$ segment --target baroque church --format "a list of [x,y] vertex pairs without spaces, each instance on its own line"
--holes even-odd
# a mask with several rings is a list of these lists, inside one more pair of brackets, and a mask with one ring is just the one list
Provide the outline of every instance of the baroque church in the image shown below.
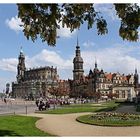
[[25,57],[22,50],[21,50],[18,58],[17,73],[17,81],[12,83],[12,97],[19,98],[23,98],[28,97],[32,98],[35,97],[46,96],[50,93],[48,93],[48,89],[53,86],[54,87],[58,86],[58,83],[59,77],[57,73],[57,68],[50,67],[48,66],[35,68],[29,69],[26,68],[25,63]]
[[96,60],[94,69],[89,71],[89,74],[85,76],[84,73],[83,64],[84,62],[81,56],[80,47],[78,44],[78,40],[75,53],[75,56],[73,60],[73,80],[70,81],[70,95],[73,97],[88,97],[97,98],[113,96],[116,98],[120,99],[124,99],[130,101],[132,101],[136,96],[138,92],[137,89],[138,89],[138,85],[139,77],[137,71],[137,69],[135,69],[135,73],[134,75],[132,74],[126,75],[118,73],[112,73],[104,72],[104,70],[103,69],[99,70],[98,67]]

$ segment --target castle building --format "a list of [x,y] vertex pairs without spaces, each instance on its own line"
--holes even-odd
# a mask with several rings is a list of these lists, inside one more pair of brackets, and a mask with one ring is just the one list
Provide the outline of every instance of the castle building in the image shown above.
[[12,96],[17,98],[21,98],[29,97],[34,98],[32,97],[48,96],[48,89],[51,87],[57,87],[58,85],[59,76],[57,74],[57,68],[50,67],[48,66],[36,68],[28,69],[26,69],[25,62],[25,57],[22,50],[21,50],[18,58],[17,73],[17,81],[12,83]]
[[77,42],[75,57],[73,60],[73,80],[70,81],[70,87],[71,91],[70,92],[70,96],[75,97],[89,97],[96,98],[97,96],[101,98],[102,97],[109,96],[113,96],[119,99],[125,99],[131,101],[132,101],[134,97],[136,97],[138,85],[139,78],[138,76],[137,69],[135,69],[135,73],[134,75],[132,74],[126,75],[118,73],[108,73],[103,71],[103,69],[99,70],[98,68],[97,61],[95,61],[95,66],[93,70],[90,69],[89,74],[85,76],[84,74],[83,65],[83,60],[80,53],[80,47]]

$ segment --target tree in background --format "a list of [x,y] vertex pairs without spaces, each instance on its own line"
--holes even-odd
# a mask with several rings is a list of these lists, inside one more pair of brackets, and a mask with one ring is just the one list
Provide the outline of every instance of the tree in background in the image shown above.
[[[87,25],[88,29],[92,28],[94,24],[96,24],[97,30],[98,35],[103,35],[107,33],[108,33],[107,25],[107,21],[103,18],[99,11],[95,11],[94,4],[17,4],[18,8],[18,17],[22,19],[23,25],[23,30],[24,34],[27,38],[27,39],[31,38],[33,42],[34,41],[39,37],[41,38],[43,42],[47,41],[47,44],[51,46],[55,46],[57,37],[57,29],[60,29],[60,23],[62,23],[62,27],[65,27],[70,28],[71,33],[72,32],[76,29],[80,29],[81,24],[87,22]],[[119,34],[123,40],[125,39],[131,41],[138,41],[139,37],[138,33],[138,29],[140,25],[140,9],[138,5],[136,4],[112,4],[115,8],[116,12],[116,14],[119,18],[121,23],[120,26],[119,30]]]
[[69,95],[69,91],[66,89],[64,89],[60,87],[52,87],[49,89],[49,93],[52,95],[56,97],[60,97],[64,96],[64,97],[68,95]]
[[107,94],[108,98],[112,99],[115,98],[119,98],[119,95],[115,93],[111,93]]
[[94,94],[94,98],[97,103],[98,103],[98,101],[101,97],[101,93],[99,92],[95,92]]

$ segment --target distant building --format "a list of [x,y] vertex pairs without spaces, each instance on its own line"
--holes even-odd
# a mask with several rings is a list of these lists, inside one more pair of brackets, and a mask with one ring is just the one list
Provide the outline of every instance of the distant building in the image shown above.
[[57,73],[57,68],[49,67],[50,66],[30,69],[26,69],[25,62],[25,57],[22,51],[20,51],[20,54],[18,58],[17,75],[17,81],[12,83],[12,96],[15,97],[24,97],[22,98],[28,97],[32,98],[33,97],[37,97],[42,96],[46,97],[50,95],[50,90],[53,91],[53,90],[57,91],[58,95],[62,96],[61,95],[79,98],[79,97],[90,98],[112,97],[115,97],[119,99],[124,99],[130,101],[132,101],[140,92],[139,75],[138,77],[137,69],[135,69],[135,74],[123,75],[125,74],[116,73],[112,73],[104,72],[103,68],[99,71],[97,61],[95,61],[95,65],[93,69],[94,70],[89,69],[89,74],[85,76],[84,74],[83,63],[84,63],[83,59],[81,55],[80,47],[77,39],[77,44],[75,54],[75,56],[73,60],[73,80],[59,80],[59,77]]
[[118,73],[108,73],[103,71],[103,69],[99,70],[97,64],[96,60],[95,62],[95,66],[93,70],[90,70],[88,75],[86,76],[84,75],[83,64],[84,63],[82,58],[81,56],[80,47],[77,42],[76,50],[75,52],[75,56],[73,60],[73,80],[70,81],[70,96],[75,97],[95,97],[96,95],[105,96],[114,95],[116,98],[121,99],[125,99],[131,101],[132,101],[133,98],[136,97],[138,85],[138,80],[139,78],[137,73],[137,69],[135,70],[135,74],[127,75],[122,74]]
[[59,77],[57,73],[57,68],[49,67],[50,66],[36,68],[28,69],[26,69],[25,62],[25,57],[21,49],[18,59],[17,74],[17,81],[12,83],[12,96],[14,97],[21,98],[30,97],[30,98],[43,96],[47,96],[49,93],[48,94],[48,89],[53,86],[58,86],[58,83]]

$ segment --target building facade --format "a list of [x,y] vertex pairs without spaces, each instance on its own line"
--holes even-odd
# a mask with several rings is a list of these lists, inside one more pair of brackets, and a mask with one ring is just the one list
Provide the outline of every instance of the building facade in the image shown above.
[[30,98],[44,96],[48,96],[49,93],[48,90],[51,87],[57,87],[58,85],[58,83],[59,77],[57,73],[57,68],[49,67],[50,66],[36,68],[28,69],[26,69],[25,62],[25,57],[22,51],[21,50],[18,58],[17,73],[17,81],[12,83],[12,96],[17,98],[21,98],[30,97]]
[[105,73],[103,69],[99,70],[98,66],[97,61],[95,61],[95,65],[93,69],[90,69],[88,74],[84,76],[84,71],[83,66],[84,62],[82,57],[81,56],[81,52],[80,47],[77,39],[77,43],[75,52],[75,56],[73,60],[73,80],[59,80],[59,77],[57,73],[57,68],[47,66],[45,67],[41,67],[37,68],[27,69],[25,65],[25,57],[22,51],[21,50],[18,58],[17,73],[17,81],[12,83],[12,96],[14,97],[21,98],[30,97],[30,98],[43,96],[45,97],[50,96],[50,91],[56,91],[56,94],[62,96],[78,97],[91,98],[98,98],[107,97],[107,96],[112,98],[113,97],[120,99],[124,99],[130,101],[132,101],[140,91],[139,78],[137,71],[137,69],[135,69],[135,73],[127,75],[121,74],[119,72],[115,73],[110,73],[106,72]]
[[73,97],[90,97],[95,98],[96,96],[101,97],[108,96],[108,97],[112,95],[113,96],[119,99],[123,99],[127,100],[132,101],[133,98],[136,97],[137,93],[139,76],[138,77],[137,69],[135,69],[135,73],[134,75],[132,74],[126,75],[118,73],[108,73],[103,71],[103,69],[99,70],[98,67],[96,60],[94,69],[89,71],[89,74],[85,76],[84,74],[83,65],[83,60],[81,56],[80,47],[77,42],[77,44],[75,53],[75,57],[73,60],[73,80],[70,81],[70,90],[71,88],[70,95]]

